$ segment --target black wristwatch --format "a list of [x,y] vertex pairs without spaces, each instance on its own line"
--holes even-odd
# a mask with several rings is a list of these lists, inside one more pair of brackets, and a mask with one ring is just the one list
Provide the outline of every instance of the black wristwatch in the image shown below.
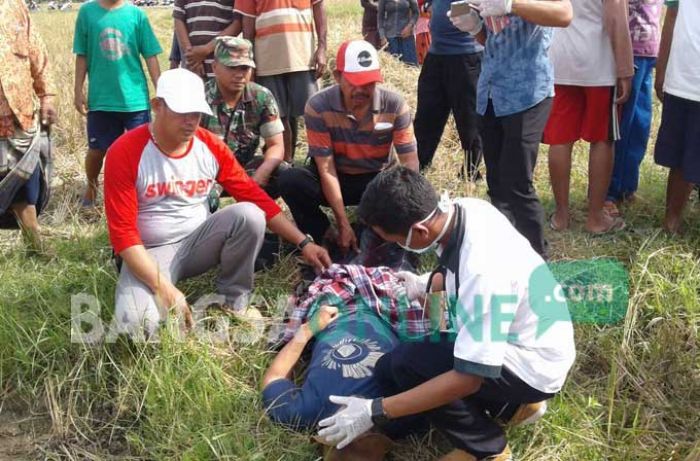
[[375,426],[380,428],[388,423],[389,419],[383,408],[383,398],[379,397],[372,400],[371,407],[371,419]]
[[315,243],[313,238],[310,234],[306,234],[305,238],[299,243],[297,244],[297,248],[300,252],[304,247],[311,243]]

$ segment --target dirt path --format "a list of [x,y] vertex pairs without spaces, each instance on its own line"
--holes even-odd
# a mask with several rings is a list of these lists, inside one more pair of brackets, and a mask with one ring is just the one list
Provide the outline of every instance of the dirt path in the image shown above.
[[51,422],[49,416],[35,416],[4,405],[0,409],[0,461],[9,461],[30,460],[37,459],[37,445],[48,441],[51,426]]

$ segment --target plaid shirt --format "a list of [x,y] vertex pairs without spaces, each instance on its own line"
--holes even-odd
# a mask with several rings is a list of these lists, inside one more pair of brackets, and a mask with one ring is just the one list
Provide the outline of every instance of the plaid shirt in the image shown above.
[[344,265],[334,264],[320,275],[309,287],[306,294],[299,299],[285,330],[283,342],[289,341],[301,325],[308,317],[312,317],[321,305],[331,305],[337,307],[340,313],[351,313],[363,309],[373,312],[389,324],[401,341],[415,340],[432,333],[429,316],[425,316],[420,303],[409,301],[404,287],[391,269],[384,267],[367,267],[356,265]]
[[201,126],[211,131],[222,139],[243,166],[252,159],[260,145],[261,138],[268,138],[283,132],[284,128],[280,119],[277,104],[271,92],[267,89],[253,82],[247,84],[235,108],[229,108],[223,100],[215,79],[211,79],[206,86],[206,99],[214,115],[202,117]]

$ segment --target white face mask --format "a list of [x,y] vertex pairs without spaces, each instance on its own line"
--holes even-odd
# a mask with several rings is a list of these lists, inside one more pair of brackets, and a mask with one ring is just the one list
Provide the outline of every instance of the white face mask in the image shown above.
[[416,224],[423,224],[429,221],[439,211],[449,213],[442,229],[433,241],[424,248],[416,249],[410,247],[410,243],[412,238],[412,233],[413,225],[409,230],[406,240],[404,244],[396,243],[405,250],[418,254],[422,254],[428,251],[436,248],[438,243],[446,233],[450,223],[453,212],[453,207],[452,207],[446,191],[441,197],[438,207],[425,218]]

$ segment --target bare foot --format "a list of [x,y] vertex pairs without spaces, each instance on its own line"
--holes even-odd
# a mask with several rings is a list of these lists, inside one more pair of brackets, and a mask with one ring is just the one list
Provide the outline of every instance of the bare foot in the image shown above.
[[665,217],[663,224],[663,229],[670,234],[675,235],[679,233],[681,226],[681,218],[673,218]]

